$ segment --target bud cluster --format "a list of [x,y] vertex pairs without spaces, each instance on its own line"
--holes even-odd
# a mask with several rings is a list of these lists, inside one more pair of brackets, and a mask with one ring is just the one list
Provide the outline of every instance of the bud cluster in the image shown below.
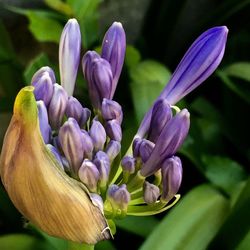
[[[94,51],[87,51],[81,61],[83,73],[88,86],[89,96],[93,107],[92,111],[80,103],[73,95],[74,88],[80,59],[80,49],[81,39],[79,25],[75,19],[70,19],[64,28],[61,38],[59,52],[59,60],[61,85],[57,84],[53,70],[48,67],[43,67],[35,73],[32,79],[32,84],[35,88],[34,92],[37,103],[40,129],[44,142],[63,170],[70,176],[85,185],[89,192],[93,203],[97,204],[103,211],[106,217],[110,219],[123,217],[127,214],[134,215],[147,215],[159,213],[167,209],[177,201],[179,197],[177,194],[182,180],[182,163],[176,152],[181,146],[188,133],[190,124],[189,112],[185,109],[180,110],[172,105],[199,84],[201,75],[203,80],[209,76],[218,65],[224,51],[226,35],[226,27],[219,27],[212,29],[197,39],[174,74],[171,84],[160,96],[146,115],[126,155],[121,159],[122,124],[123,116],[122,107],[113,98],[124,60],[126,44],[125,33],[121,24],[116,22],[109,28],[104,37],[100,54]],[[196,69],[197,77],[181,83],[181,78],[187,79]],[[175,197],[174,203],[168,206],[166,205]],[[207,61],[206,55],[209,55],[211,60]]]

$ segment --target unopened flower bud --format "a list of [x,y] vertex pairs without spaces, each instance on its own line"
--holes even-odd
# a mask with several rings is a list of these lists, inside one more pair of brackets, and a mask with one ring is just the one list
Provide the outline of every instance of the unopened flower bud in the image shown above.
[[35,88],[34,92],[36,100],[40,100],[44,101],[45,105],[48,106],[51,100],[53,93],[53,84],[49,73],[45,71],[41,76],[39,73],[39,77],[36,77],[32,83],[32,84]]
[[61,83],[64,88],[69,96],[73,94],[79,63],[80,57],[81,39],[80,28],[78,23],[76,19],[70,19],[65,26],[63,31],[61,35],[59,47],[59,61],[60,73]]
[[91,160],[85,159],[82,164],[80,168],[79,167],[78,175],[80,179],[87,187],[91,192],[96,192],[97,190],[97,184],[99,180],[100,176],[100,174],[96,166],[90,161]]
[[109,62],[111,66],[113,77],[112,89],[111,98],[111,100],[113,96],[117,85],[118,80],[120,76],[122,68],[124,61],[126,46],[126,38],[124,30],[121,23],[117,22],[114,22],[110,28],[108,30],[105,35],[103,39],[101,56]]
[[102,111],[102,116],[106,121],[115,119],[116,120],[121,124],[123,119],[123,114],[122,109],[119,103],[115,102],[115,101],[104,98],[102,102],[101,113]]
[[63,170],[64,170],[64,169],[61,156],[58,150],[53,145],[49,144],[46,145],[46,146],[55,157],[58,163]]
[[83,130],[81,130],[82,134],[82,143],[83,145],[84,157],[91,159],[92,157],[92,155],[94,147],[93,142],[87,131]]
[[31,86],[32,84],[35,88],[35,86],[37,83],[41,78],[44,74],[44,73],[48,73],[51,80],[52,84],[56,83],[55,75],[53,70],[49,67],[47,66],[43,66],[45,67],[41,67],[33,76],[31,82]]
[[140,146],[143,140],[144,139],[139,138],[135,138],[133,141],[132,147],[133,151],[133,155],[135,158],[140,156],[140,152],[139,149],[140,151]]
[[145,163],[149,158],[152,153],[153,149],[154,149],[155,145],[154,143],[148,140],[144,139],[143,139],[140,145],[139,152],[141,158],[143,163]]
[[95,120],[93,120],[89,133],[90,137],[91,136],[95,150],[98,151],[98,150],[102,150],[106,141],[106,134],[105,130],[103,126],[99,121]]
[[121,164],[123,171],[130,173],[128,174],[133,174],[135,171],[135,160],[136,162],[135,158],[134,158],[130,156],[124,156],[121,162]]
[[110,186],[108,190],[108,199],[118,208],[122,210],[126,210],[129,202],[130,202],[131,196],[130,198],[130,194],[127,189],[125,184],[121,185],[120,187],[117,185],[114,184]]
[[80,120],[80,125],[81,127],[85,126],[89,119],[91,115],[91,111],[87,108],[83,108],[82,113],[81,122]]
[[174,155],[179,148],[182,144],[188,133],[189,128],[190,124],[189,113],[187,109],[183,109],[183,110],[176,114],[167,124],[162,131],[148,160],[142,167],[141,174],[146,177],[156,172],[161,166],[164,160]]
[[65,112],[67,117],[71,117],[75,119],[79,124],[79,126],[82,118],[83,108],[81,104],[75,97],[71,96],[70,96],[68,100],[66,110]]
[[143,197],[144,201],[148,204],[152,204],[155,203],[160,195],[160,191],[158,186],[157,188],[157,186],[146,181],[145,180],[143,187]]
[[106,128],[106,132],[109,137],[111,140],[115,140],[120,142],[122,138],[122,132],[121,127],[118,121],[116,120],[111,120],[107,122],[105,128]]
[[51,125],[53,129],[57,129],[61,126],[64,114],[67,106],[68,96],[65,90],[60,85],[56,84],[54,84],[54,90],[53,94],[49,107],[48,112],[49,116],[49,120]]
[[148,139],[153,142],[155,143],[157,140],[162,130],[167,123],[172,117],[172,113],[171,108],[166,99],[160,99],[158,100],[157,100],[153,107],[151,120],[148,135]]
[[102,151],[100,151],[96,153],[95,158],[93,162],[96,166],[99,171],[100,175],[100,186],[101,188],[105,188],[109,177],[110,169],[110,161],[108,155]]
[[46,107],[43,101],[37,101],[38,114],[39,118],[39,123],[41,134],[43,138],[45,144],[48,144],[50,142],[51,136],[51,128],[48,121],[48,115]]
[[176,195],[180,187],[182,179],[182,166],[181,161],[179,157],[174,156],[170,158],[164,161],[164,162],[161,169],[162,173],[163,191],[162,190],[161,200],[168,202],[169,201]]
[[70,165],[73,169],[75,174],[77,174],[83,160],[83,150],[82,133],[80,128],[78,124],[74,118],[69,118],[63,125],[60,129],[59,132],[59,138],[60,144],[65,155],[67,160],[69,161]]
[[114,140],[110,140],[107,146],[105,152],[106,150],[106,153],[108,156],[110,160],[110,162],[112,162],[120,152],[121,148],[121,146],[120,142]]

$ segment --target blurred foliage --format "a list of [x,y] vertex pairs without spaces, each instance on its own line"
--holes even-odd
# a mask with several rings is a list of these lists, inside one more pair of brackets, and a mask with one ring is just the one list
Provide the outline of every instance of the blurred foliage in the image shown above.
[[[250,205],[250,181],[249,177],[250,149],[249,143],[250,75],[250,25],[249,21],[250,1],[242,0],[204,0],[199,2],[192,0],[163,0],[155,1],[151,0],[141,33],[134,44],[127,47],[125,65],[115,98],[123,105],[125,114],[123,139],[124,148],[128,147],[142,117],[169,79],[171,74],[184,52],[197,35],[209,27],[217,25],[227,25],[230,29],[226,53],[222,64],[213,76],[206,83],[180,103],[179,106],[187,106],[191,113],[191,126],[190,133],[179,153],[184,161],[184,181],[180,192],[184,197],[164,216],[141,218],[129,217],[116,223],[118,228],[114,241],[101,242],[96,245],[96,250],[129,249],[165,249],[169,250],[232,249],[245,250],[250,249],[250,235],[249,231],[250,219],[249,209]],[[35,41],[30,41],[29,48],[36,44],[34,56],[28,58],[19,51],[19,41],[15,41],[15,37],[6,19],[0,22],[0,144],[6,130],[16,93],[25,83],[29,83],[34,72],[42,66],[49,65],[55,70],[58,79],[57,51],[52,54],[59,41],[61,31],[68,18],[74,17],[78,19],[81,27],[83,49],[92,49],[100,45],[102,36],[99,28],[102,0],[45,0],[43,8],[37,9],[22,8],[12,5],[5,6],[15,18],[21,18],[16,13],[27,18],[26,29],[30,31]],[[13,206],[2,187],[0,191],[0,227],[2,234],[0,241],[0,250],[45,249],[52,250],[77,249],[76,245],[48,236],[31,226],[24,226],[24,220]],[[87,92],[82,76],[77,79],[77,93],[86,105]],[[20,34],[23,36],[30,40],[29,33]]]

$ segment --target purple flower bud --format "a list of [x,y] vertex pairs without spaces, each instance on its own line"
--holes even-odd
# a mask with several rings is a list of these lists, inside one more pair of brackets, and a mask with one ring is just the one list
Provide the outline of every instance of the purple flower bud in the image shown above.
[[63,170],[64,170],[64,169],[60,153],[58,151],[53,145],[49,144],[46,145],[46,146],[50,152],[54,155],[58,163]]
[[80,125],[81,127],[85,126],[91,115],[91,111],[87,108],[83,108],[82,113],[81,122],[80,120]]
[[93,120],[92,125],[90,129],[89,134],[91,136],[95,150],[98,151],[98,150],[102,150],[106,141],[106,133],[104,128],[100,122],[96,120]]
[[140,153],[139,149],[140,151],[140,146],[142,142],[143,139],[139,138],[135,138],[132,145],[133,153],[133,155],[135,158],[140,156]]
[[118,208],[123,210],[127,208],[128,204],[129,203],[131,198],[130,194],[127,189],[126,185],[124,184],[119,187],[118,185],[113,184],[109,187],[107,195],[109,199],[114,205],[118,207]]
[[109,137],[111,140],[115,140],[120,142],[122,138],[122,132],[120,124],[117,120],[111,120],[107,122],[105,128],[106,128],[106,132]]
[[39,73],[39,77],[36,77],[32,83],[32,85],[35,87],[34,92],[34,93],[36,100],[40,100],[44,101],[44,102],[47,107],[50,102],[53,94],[53,84],[50,76],[48,72],[44,71],[44,72],[41,76]]
[[120,152],[121,148],[121,146],[120,142],[114,140],[110,140],[106,148],[106,153],[108,156],[110,160],[110,162],[112,162]]
[[83,108],[81,104],[75,97],[71,96],[70,96],[67,103],[67,107],[65,112],[67,117],[71,117],[73,118],[80,124],[82,118]]
[[140,145],[139,152],[141,158],[143,163],[145,163],[149,158],[152,153],[153,149],[154,149],[155,145],[154,143],[148,140],[144,139],[143,139]]
[[70,165],[73,169],[75,174],[77,174],[83,160],[83,151],[82,134],[81,130],[78,124],[74,118],[69,118],[63,125],[60,129],[58,134],[60,143],[63,151]]
[[91,192],[96,192],[97,190],[97,184],[100,177],[100,174],[96,166],[90,160],[86,159],[85,159],[82,164],[80,168],[79,167],[78,175],[80,179],[87,187]]
[[[197,87],[211,75],[216,69],[220,63],[222,59],[224,54],[228,31],[227,27],[223,26],[215,27],[208,30],[198,37],[186,53],[173,74],[169,82],[164,89],[158,98],[158,99],[162,98],[167,100],[170,105],[173,105],[190,92]],[[152,107],[147,113],[144,118],[137,132],[139,136],[144,136],[147,132],[149,128],[151,119],[152,111]]]
[[101,59],[95,59],[91,65],[91,81],[89,85],[89,90],[90,98],[92,103],[95,108],[101,109],[101,105],[103,100],[103,98],[111,99],[112,81],[113,77],[110,65],[105,59],[99,58]]
[[128,174],[133,174],[135,171],[135,158],[134,158],[130,156],[124,156],[121,162],[121,164],[123,171],[130,173]]
[[148,160],[142,167],[141,174],[146,177],[156,172],[161,166],[164,160],[174,155],[178,149],[182,144],[188,133],[189,128],[190,124],[189,113],[186,109],[183,109],[170,120],[163,129],[162,131]]
[[62,150],[58,136],[54,136],[56,137],[52,137],[52,144],[56,147],[59,152],[62,152]]
[[49,143],[49,142],[51,138],[51,128],[48,122],[48,115],[46,107],[43,101],[37,101],[38,115],[39,119],[39,123],[41,134],[43,138],[45,144]]
[[59,63],[61,83],[70,97],[73,93],[79,64],[80,57],[81,39],[80,27],[76,19],[70,19],[65,26],[61,35],[59,47]]
[[100,59],[100,55],[94,51],[87,51],[83,57],[82,60],[82,68],[84,76],[88,84],[88,88],[90,89],[91,78],[92,72],[92,64],[95,59]]
[[54,88],[53,94],[49,107],[48,112],[49,116],[49,120],[51,125],[53,129],[57,129],[61,126],[64,114],[67,106],[68,96],[66,92],[63,87],[57,84],[53,84]]
[[144,201],[148,204],[152,204],[155,203],[160,195],[160,191],[158,187],[157,186],[146,181],[145,180],[143,187],[143,197]]
[[91,159],[92,157],[92,155],[94,147],[93,142],[87,131],[83,130],[81,130],[82,134],[82,140],[84,153],[84,157]]
[[116,120],[121,124],[123,119],[123,114],[122,109],[119,103],[115,102],[115,101],[104,98],[102,102],[101,112],[103,117],[106,121],[115,119]]
[[120,76],[122,68],[124,61],[126,46],[126,36],[123,28],[121,23],[118,22],[114,22],[110,28],[108,30],[105,35],[103,39],[101,56],[105,59],[110,63],[113,75],[113,79],[111,95],[111,100],[113,96],[117,85],[118,80]]
[[31,82],[31,85],[35,86],[36,84],[44,74],[44,73],[48,73],[52,83],[53,85],[56,81],[54,71],[49,67],[47,66],[45,66],[41,68],[33,75]]
[[166,159],[163,164],[161,169],[162,173],[163,189],[161,199],[164,201],[170,201],[177,193],[181,184],[182,178],[182,166],[181,161],[179,157],[173,156],[173,157]]
[[166,124],[172,117],[172,113],[171,108],[166,99],[160,99],[156,101],[153,107],[151,120],[148,135],[148,139],[153,142],[156,142],[163,128]]

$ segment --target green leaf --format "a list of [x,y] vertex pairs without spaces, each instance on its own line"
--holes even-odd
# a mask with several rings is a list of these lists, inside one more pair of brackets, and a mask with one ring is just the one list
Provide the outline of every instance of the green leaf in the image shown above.
[[24,72],[24,77],[27,85],[28,84],[29,84],[31,80],[34,73],[42,67],[51,65],[51,64],[48,57],[45,53],[41,53],[31,61],[27,67]]
[[116,249],[113,245],[111,241],[109,241],[105,240],[107,241],[102,241],[97,243],[95,246],[95,250],[114,250]]
[[208,244],[214,237],[224,221],[229,211],[229,202],[219,193],[215,189],[208,185],[203,185],[197,187],[189,192],[170,212],[161,222],[143,244],[140,250],[162,250],[166,249],[170,250],[183,249],[188,250],[201,249],[205,249]]
[[130,70],[130,74],[131,80],[130,88],[132,93],[132,97],[136,113],[137,120],[140,121],[143,116],[153,103],[170,78],[171,73],[165,66],[155,61],[151,60],[147,60],[138,64]]
[[239,62],[232,64],[227,67],[223,69],[224,73],[225,73],[229,76],[231,76],[239,78],[244,80],[250,82],[250,62]]
[[205,174],[208,179],[213,183],[224,190],[226,192],[230,195],[232,192],[240,183],[241,182],[247,178],[247,177],[246,173],[241,165],[234,161],[228,158],[219,156],[203,155],[202,160],[205,166]]
[[158,220],[153,217],[154,216],[148,217],[142,217],[128,216],[123,219],[119,220],[116,220],[115,223],[117,226],[118,227],[124,230],[140,236],[146,238],[154,229],[158,224]]
[[130,45],[127,45],[126,50],[125,63],[129,69],[133,68],[134,67],[140,62],[141,58],[140,52],[134,47]]
[[55,249],[41,240],[37,239],[34,237],[28,235],[22,234],[14,234],[10,235],[0,236],[0,249],[3,250],[35,250],[33,249],[40,250],[55,250]]
[[44,0],[45,3],[51,8],[59,12],[68,16],[72,16],[73,15],[73,11],[70,6],[66,3],[65,3],[60,0]]

